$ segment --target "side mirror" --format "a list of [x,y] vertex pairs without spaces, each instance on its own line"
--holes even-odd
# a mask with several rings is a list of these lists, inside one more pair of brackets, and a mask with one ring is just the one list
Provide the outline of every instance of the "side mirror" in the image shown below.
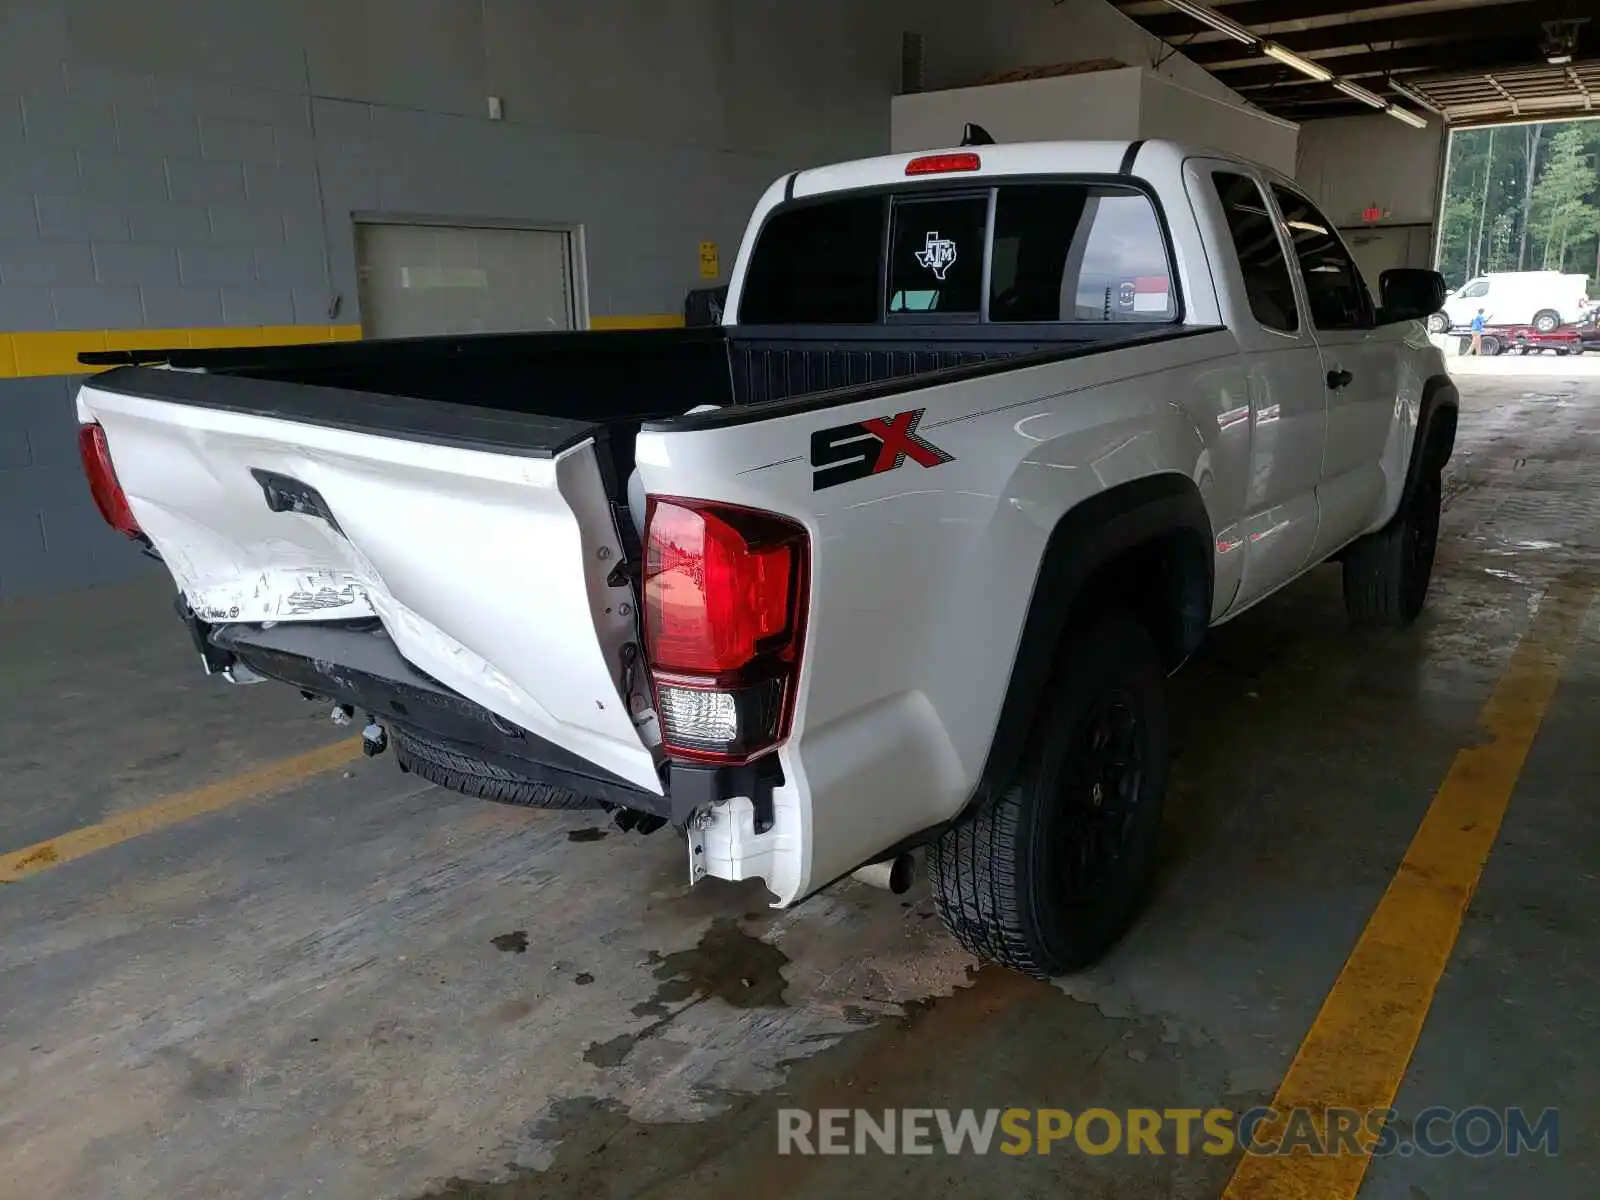
[[1437,271],[1414,268],[1392,268],[1380,274],[1380,322],[1385,323],[1424,319],[1442,309],[1447,293],[1444,277]]

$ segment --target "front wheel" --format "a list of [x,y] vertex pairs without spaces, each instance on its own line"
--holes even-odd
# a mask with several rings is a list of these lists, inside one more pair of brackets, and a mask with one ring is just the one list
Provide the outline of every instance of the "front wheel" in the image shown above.
[[1343,587],[1346,610],[1351,619],[1361,623],[1396,626],[1409,624],[1417,618],[1425,604],[1436,548],[1442,500],[1442,474],[1439,467],[1425,467],[1404,507],[1387,526],[1350,544],[1343,559]]
[[1441,313],[1434,313],[1428,320],[1428,333],[1446,333],[1450,327],[1450,318]]
[[1079,630],[1063,649],[1053,694],[1036,722],[1015,783],[1003,794],[950,829],[929,848],[928,864],[933,893],[946,924],[965,948],[977,956],[1042,979],[1067,973],[1093,962],[1115,942],[1128,923],[1153,864],[1165,790],[1169,749],[1162,660],[1148,630],[1133,619],[1115,616]]
[[1551,333],[1561,325],[1561,319],[1558,313],[1553,310],[1542,310],[1535,315],[1532,323],[1537,330],[1542,333]]

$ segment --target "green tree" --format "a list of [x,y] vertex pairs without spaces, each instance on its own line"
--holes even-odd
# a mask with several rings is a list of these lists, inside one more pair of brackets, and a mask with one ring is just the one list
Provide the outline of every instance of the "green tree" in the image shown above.
[[1493,218],[1489,238],[1489,249],[1486,267],[1487,271],[1504,271],[1517,269],[1516,255],[1512,244],[1515,238],[1516,224],[1515,213],[1503,210]]
[[1470,196],[1457,195],[1447,199],[1442,215],[1439,249],[1439,269],[1445,273],[1452,287],[1459,286],[1468,276],[1467,266],[1470,261],[1470,245],[1476,217],[1476,206]]
[[1532,200],[1532,191],[1536,175],[1536,166],[1544,125],[1536,122],[1524,128],[1524,152],[1522,200],[1518,223],[1519,241],[1516,270],[1525,270],[1527,255],[1528,221]]
[[1593,196],[1600,187],[1593,154],[1589,150],[1587,131],[1575,122],[1564,127],[1551,138],[1549,151],[1532,194],[1533,213],[1529,224],[1542,249],[1542,266],[1548,270],[1565,270],[1570,250],[1584,249],[1590,236],[1600,231],[1600,209]]

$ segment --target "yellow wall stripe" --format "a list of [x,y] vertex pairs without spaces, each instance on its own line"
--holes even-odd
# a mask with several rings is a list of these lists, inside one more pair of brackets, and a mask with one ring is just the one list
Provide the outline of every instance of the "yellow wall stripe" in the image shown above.
[[[204,349],[317,343],[359,340],[363,333],[359,324],[281,326],[0,333],[0,379],[37,376],[54,376],[90,373],[92,369],[76,361],[81,352],[129,349]],[[592,317],[590,324],[593,330],[658,329],[683,327],[682,314],[652,314]]]
[[594,330],[658,329],[683,327],[685,323],[683,315],[674,313],[613,316],[591,316],[590,328]]
[[[1478,718],[1487,740],[1457,753],[1397,871],[1314,1021],[1271,1104],[1279,1118],[1262,1122],[1255,1134],[1256,1143],[1276,1146],[1292,1109],[1309,1109],[1320,1143],[1329,1146],[1326,1110],[1345,1107],[1362,1115],[1392,1107],[1526,759],[1583,624],[1595,587],[1579,576],[1556,582],[1545,595]],[[1368,1165],[1372,1139],[1364,1133],[1356,1140],[1363,1153],[1246,1154],[1239,1162],[1222,1200],[1354,1200]]]
[[129,349],[210,348],[333,342],[360,339],[362,327],[352,324],[336,325],[294,325],[278,326],[0,333],[0,378],[83,374],[93,370],[76,361],[81,352]]

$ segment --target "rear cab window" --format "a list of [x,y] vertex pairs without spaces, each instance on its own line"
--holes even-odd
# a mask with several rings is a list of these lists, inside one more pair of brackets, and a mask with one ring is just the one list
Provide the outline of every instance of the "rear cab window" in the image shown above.
[[977,319],[982,311],[983,264],[989,201],[986,193],[968,196],[901,198],[892,205],[893,220],[888,272],[887,311],[891,314],[920,313],[955,314]]
[[1153,198],[1138,187],[1110,182],[1066,179],[1043,181],[888,190],[801,202],[774,211],[759,233],[747,270],[737,313],[740,325],[921,323],[1034,324],[1174,323],[1181,319],[1181,303],[1169,242]]
[[1176,298],[1166,244],[1151,199],[1141,192],[1064,184],[1002,186],[997,194],[989,317],[995,322],[1070,322],[1173,321],[1176,317]]
[[885,208],[880,197],[846,199],[774,212],[763,228],[748,268],[739,307],[740,321],[755,324],[869,324],[879,320],[878,294]]

